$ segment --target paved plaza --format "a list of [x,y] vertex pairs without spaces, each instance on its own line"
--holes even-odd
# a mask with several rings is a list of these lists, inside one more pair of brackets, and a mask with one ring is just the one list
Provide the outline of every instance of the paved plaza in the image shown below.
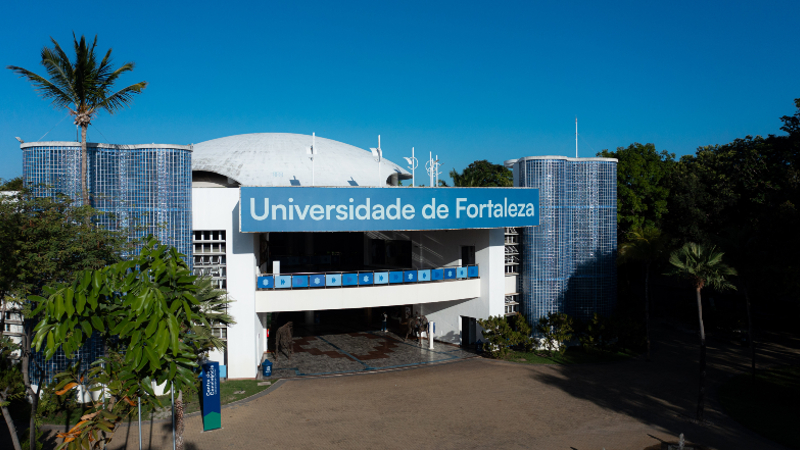
[[291,378],[301,376],[318,376],[370,371],[418,366],[427,364],[448,362],[477,356],[472,352],[465,351],[458,346],[435,342],[434,349],[429,349],[427,339],[423,339],[421,346],[418,340],[410,338],[406,341],[392,332],[384,333],[377,331],[342,331],[338,328],[298,325],[295,329],[293,352],[290,359],[285,352],[281,352],[276,360],[274,353],[269,355],[269,361],[273,363],[273,377],[282,378]]
[[[748,349],[736,343],[709,339],[708,397],[706,416],[711,424],[700,426],[693,422],[697,388],[697,345],[694,333],[662,326],[654,336],[653,361],[648,363],[641,358],[619,363],[559,366],[551,365],[531,365],[494,361],[478,357],[371,373],[360,370],[358,374],[288,378],[265,394],[222,408],[223,429],[203,434],[199,415],[187,417],[185,436],[187,450],[286,448],[290,449],[367,448],[405,449],[518,448],[580,450],[660,448],[662,441],[674,441],[684,432],[689,442],[720,450],[778,450],[783,448],[744,428],[725,415],[715,398],[718,386],[732,375],[748,370]],[[800,340],[788,338],[759,346],[759,365],[800,364]],[[171,449],[171,426],[169,421],[143,425],[143,449]],[[110,449],[138,450],[136,422],[119,430]],[[340,339],[378,339],[343,335]]]

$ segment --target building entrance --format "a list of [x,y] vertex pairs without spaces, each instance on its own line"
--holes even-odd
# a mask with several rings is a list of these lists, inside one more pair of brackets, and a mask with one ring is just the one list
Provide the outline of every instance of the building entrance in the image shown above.
[[[422,340],[422,345],[412,336],[406,341],[403,321],[407,310],[411,315],[413,304],[381,308],[368,308],[318,311],[308,314],[304,311],[273,314],[270,326],[269,352],[267,356],[273,364],[273,376],[280,377],[315,376],[340,373],[356,372],[413,366],[450,361],[475,356],[470,352],[450,344],[435,342],[433,350],[429,349],[427,338]],[[289,321],[293,322],[293,343],[291,353],[282,349],[276,354],[275,341],[277,329]],[[381,331],[384,311],[387,315],[387,332]]]

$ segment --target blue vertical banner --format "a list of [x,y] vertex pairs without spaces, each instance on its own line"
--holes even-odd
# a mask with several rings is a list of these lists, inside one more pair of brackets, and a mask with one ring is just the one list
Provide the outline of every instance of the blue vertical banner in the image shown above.
[[208,362],[202,365],[203,370],[202,383],[202,405],[203,431],[209,431],[221,428],[221,400],[220,393],[219,362]]

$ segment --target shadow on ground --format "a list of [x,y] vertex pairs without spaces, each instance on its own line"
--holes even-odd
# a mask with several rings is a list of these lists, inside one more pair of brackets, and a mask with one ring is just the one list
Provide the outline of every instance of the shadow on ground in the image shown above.
[[[695,421],[698,392],[698,374],[699,344],[695,333],[661,323],[655,327],[651,362],[646,362],[643,356],[628,362],[610,365],[583,365],[561,366],[550,372],[532,372],[530,376],[535,381],[556,387],[573,397],[589,401],[605,409],[626,415],[639,421],[666,430],[677,439],[678,434],[684,433],[688,442],[724,449],[743,448],[741,441],[761,438],[730,419],[722,410],[716,398],[718,387],[733,375],[748,373],[750,369],[749,348],[725,339],[715,339],[713,335],[708,338],[708,365],[705,415],[706,423],[700,424]],[[758,347],[757,361],[760,368],[788,365],[800,365],[800,354],[797,347],[792,348],[786,345],[797,345],[799,341],[783,336],[770,336],[774,342]],[[764,439],[765,448],[771,444],[776,448],[783,448]],[[786,423],[786,427],[796,427],[796,424]]]

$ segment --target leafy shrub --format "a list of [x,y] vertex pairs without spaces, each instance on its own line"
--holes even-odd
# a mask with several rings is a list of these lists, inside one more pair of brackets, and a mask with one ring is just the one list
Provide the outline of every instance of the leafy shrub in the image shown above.
[[589,352],[598,351],[607,351],[616,340],[613,325],[609,319],[594,313],[592,318],[586,322],[580,323],[579,327],[579,340],[583,349]]
[[533,350],[533,341],[531,338],[531,333],[532,329],[522,314],[517,314],[509,317],[499,316],[491,316],[486,320],[481,319],[477,321],[484,330],[483,334],[487,341],[483,345],[483,350],[495,358],[503,358],[507,356],[513,348],[529,351]]
[[572,338],[574,319],[565,313],[550,313],[545,317],[541,317],[537,326],[537,330],[542,336],[542,340],[546,351],[551,355],[555,349],[563,356],[566,351],[566,346],[563,344]]
[[615,339],[614,343],[614,347],[619,350],[623,350],[642,351],[646,346],[646,336],[644,322],[638,315],[627,313],[619,313],[614,315],[609,319],[608,324],[611,336]]

